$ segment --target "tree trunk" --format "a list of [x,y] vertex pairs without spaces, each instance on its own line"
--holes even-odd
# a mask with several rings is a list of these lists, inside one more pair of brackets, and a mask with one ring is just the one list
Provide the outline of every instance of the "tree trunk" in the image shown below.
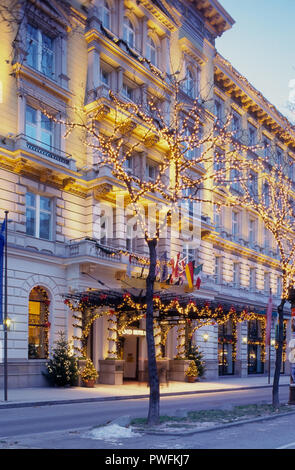
[[157,424],[159,421],[159,403],[160,401],[159,384],[155,351],[153,316],[153,300],[156,264],[156,250],[157,240],[153,239],[147,241],[149,249],[150,261],[149,273],[146,282],[146,300],[147,304],[146,319],[146,334],[148,358],[148,369],[150,393],[149,401],[148,424]]
[[276,350],[275,370],[274,375],[272,394],[272,405],[277,408],[279,407],[279,382],[281,366],[282,359],[283,343],[283,311],[284,305],[286,301],[285,299],[281,299],[281,303],[278,307],[278,346]]

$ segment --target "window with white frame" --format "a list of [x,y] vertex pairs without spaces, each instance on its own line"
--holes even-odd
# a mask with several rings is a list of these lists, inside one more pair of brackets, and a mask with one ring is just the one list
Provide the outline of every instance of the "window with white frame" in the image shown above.
[[131,100],[132,101],[134,97],[134,88],[131,87],[128,83],[124,82],[123,84],[122,91],[123,96],[129,100]]
[[50,78],[54,78],[55,69],[54,71],[55,54],[54,39],[36,27],[28,23],[27,27],[26,42],[27,52],[26,63],[31,67],[37,70],[45,75]]
[[217,99],[214,100],[214,105],[215,115],[218,121],[222,121],[222,102]]
[[124,17],[123,26],[123,38],[129,47],[134,48],[135,46],[135,32],[133,24],[127,16]]
[[264,227],[264,247],[265,249],[269,249],[270,245],[270,233],[268,229]]
[[49,118],[39,109],[34,108],[29,105],[26,106],[25,121],[25,134],[29,141],[31,141],[34,143],[39,142],[45,149],[51,150],[54,145],[54,126],[52,120]]
[[190,247],[187,243],[186,245],[183,246],[183,250],[182,255],[184,259],[185,257],[187,262],[194,261],[195,259],[195,249]]
[[126,156],[124,162],[123,161],[123,166],[126,171],[131,174],[133,171],[133,157],[131,155],[127,155],[129,156]]
[[269,294],[270,292],[270,274],[269,272],[265,272],[264,275],[264,290],[265,294]]
[[221,211],[221,207],[214,204],[213,209],[213,218],[214,224],[217,229],[221,227],[222,223]]
[[193,72],[190,67],[187,67],[186,70],[186,74],[183,85],[183,90],[190,98],[194,98],[196,93],[195,87],[196,88],[195,78]]
[[156,45],[152,37],[150,36],[149,35],[147,39],[146,50],[146,54],[147,58],[152,64],[156,66],[158,65],[157,60],[157,50]]
[[147,159],[146,164],[146,170],[145,175],[147,180],[150,181],[155,181],[157,176],[158,168],[158,167],[157,163],[149,159]]
[[106,0],[104,0],[102,5],[101,14],[101,19],[103,27],[110,29],[111,27],[111,10],[109,4]]
[[256,239],[256,220],[250,218],[249,221],[249,225],[248,240],[250,245],[252,245],[255,243]]
[[240,129],[241,125],[240,118],[241,117],[234,113],[233,112],[232,121],[232,129],[234,133],[234,136],[237,137],[237,135]]
[[31,192],[26,192],[26,234],[39,238],[48,240],[52,239],[52,198],[47,197]]
[[232,211],[232,234],[234,238],[238,236],[239,232],[239,213],[235,211]]
[[110,87],[110,81],[111,73],[107,70],[106,69],[101,67],[100,72],[100,80],[101,84],[106,85],[108,87]]
[[135,237],[136,231],[134,231],[134,226],[130,223],[127,222],[126,227],[126,250],[132,252],[136,251],[136,235]]

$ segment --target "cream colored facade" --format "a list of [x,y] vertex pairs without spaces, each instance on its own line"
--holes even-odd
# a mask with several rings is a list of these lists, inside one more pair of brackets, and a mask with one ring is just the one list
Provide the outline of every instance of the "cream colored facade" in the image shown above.
[[[216,52],[214,39],[232,26],[233,20],[218,1],[149,1],[98,0],[85,7],[84,2],[72,1],[69,6],[61,1],[41,2],[25,11],[17,49],[11,45],[15,35],[5,24],[1,24],[0,79],[2,89],[0,135],[0,210],[9,210],[8,245],[8,315],[12,322],[9,334],[9,373],[11,386],[42,385],[43,379],[40,372],[46,359],[28,356],[29,336],[29,303],[32,290],[38,286],[46,291],[49,300],[48,333],[50,350],[60,330],[65,331],[69,339],[79,334],[73,327],[72,315],[64,303],[64,294],[98,287],[97,278],[111,289],[123,287],[118,273],[126,271],[127,258],[120,253],[113,256],[98,248],[89,238],[97,238],[101,204],[107,200],[113,205],[117,190],[116,182],[110,183],[110,174],[98,169],[95,154],[87,150],[79,133],[73,133],[68,140],[63,138],[63,125],[47,123],[44,109],[59,119],[69,117],[75,121],[82,108],[88,113],[101,108],[100,124],[105,131],[112,126],[112,106],[107,91],[111,89],[128,99],[142,103],[148,94],[161,93],[164,102],[169,95],[169,87],[160,82],[156,70],[173,74],[178,69],[184,78],[191,73],[194,97],[187,89],[187,102],[199,94],[209,115],[216,113],[215,100],[220,103],[221,119],[229,109],[235,109],[244,138],[249,135],[249,127],[253,126],[257,141],[265,136],[293,159],[292,145],[295,141],[295,136],[286,133],[286,141],[276,142],[277,129],[288,127],[288,122],[226,61]],[[210,206],[202,208],[200,245],[191,256],[204,266],[201,289],[195,294],[197,298],[233,304],[247,304],[265,313],[269,288],[273,290],[275,305],[280,299],[280,267],[273,241],[265,242],[261,221],[257,219],[249,232],[252,215],[241,209],[234,217],[231,209],[226,208],[215,217]],[[206,378],[216,378],[220,372],[246,376],[248,372],[247,323],[239,325],[237,340],[237,358],[234,370],[218,372],[218,326],[200,329],[195,339],[203,353],[207,369]],[[107,320],[103,317],[94,323],[89,353],[99,370],[99,361],[108,356]],[[114,221],[116,236],[105,243],[115,250],[130,250],[142,255],[148,254],[143,240],[137,240],[134,247],[126,246],[126,220],[118,210]],[[125,354],[136,354],[136,378],[143,377],[146,366],[146,345],[144,336],[125,337]],[[141,148],[139,165],[143,169],[160,161],[162,148],[147,144]],[[161,240],[160,249],[169,249],[168,258],[184,248],[180,240]],[[172,360],[176,353],[177,332],[170,331],[165,354]],[[125,365],[125,377],[135,378],[134,370]],[[131,272],[139,273],[141,269],[134,261]],[[146,58],[155,65],[154,74],[147,63]],[[267,373],[267,366],[255,372]],[[208,341],[203,340],[204,333],[208,334]]]

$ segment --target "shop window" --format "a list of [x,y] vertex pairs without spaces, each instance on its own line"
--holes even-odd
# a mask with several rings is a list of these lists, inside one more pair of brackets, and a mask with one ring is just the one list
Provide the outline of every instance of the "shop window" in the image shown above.
[[29,308],[28,331],[28,359],[44,359],[48,358],[48,340],[50,324],[49,319],[49,310],[50,302],[47,291],[40,286],[36,286],[31,292],[29,298]]
[[218,327],[218,351],[219,371],[219,375],[234,375],[235,363],[236,339],[235,334],[235,329],[234,325],[232,321],[229,321],[224,324],[220,324]]
[[254,319],[248,322],[248,374],[262,374],[264,371],[265,349],[265,320]]

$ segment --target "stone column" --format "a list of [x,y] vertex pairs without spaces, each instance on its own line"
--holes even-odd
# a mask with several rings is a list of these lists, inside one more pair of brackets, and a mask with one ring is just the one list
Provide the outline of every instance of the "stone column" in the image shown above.
[[154,323],[154,333],[155,349],[156,359],[160,359],[162,358],[161,341],[161,329],[159,324],[156,320]]
[[177,328],[177,353],[176,358],[180,359],[184,359],[185,357],[185,322],[181,323],[180,323]]
[[108,359],[117,359],[117,335],[118,337],[117,330],[117,320],[116,315],[112,315],[108,320],[108,338],[107,338],[109,343],[108,352]]

